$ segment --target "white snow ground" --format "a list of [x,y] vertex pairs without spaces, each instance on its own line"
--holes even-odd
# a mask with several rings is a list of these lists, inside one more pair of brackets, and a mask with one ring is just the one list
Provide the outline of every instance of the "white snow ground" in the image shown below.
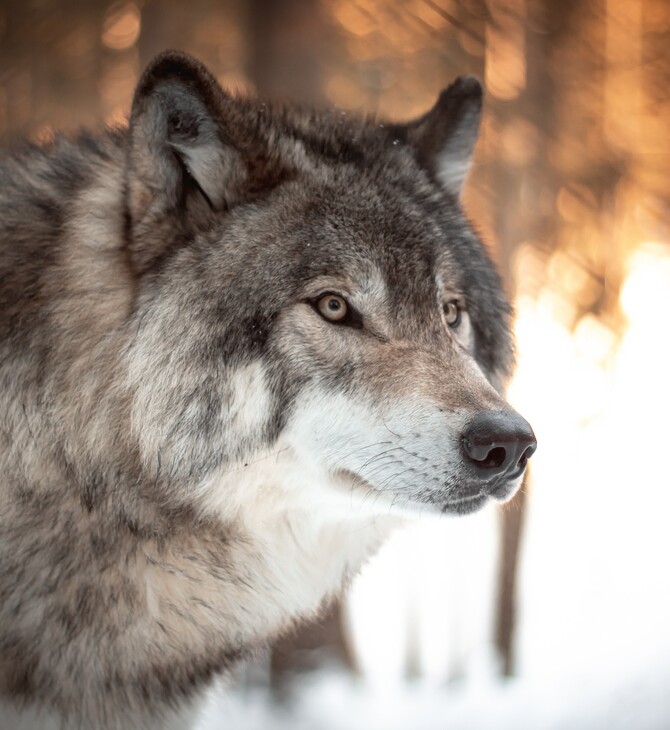
[[395,685],[376,691],[351,678],[324,672],[315,674],[302,688],[296,702],[287,708],[275,706],[263,690],[213,694],[197,730],[583,730],[668,730],[670,726],[670,661],[663,667],[646,667],[624,677],[603,675],[542,682],[518,681],[449,689],[418,685]]

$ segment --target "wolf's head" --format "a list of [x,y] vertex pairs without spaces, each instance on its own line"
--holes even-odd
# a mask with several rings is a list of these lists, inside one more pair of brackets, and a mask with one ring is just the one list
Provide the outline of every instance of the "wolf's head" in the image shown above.
[[383,124],[334,111],[318,113],[282,108],[228,96],[201,65],[182,54],[168,53],[155,60],[139,82],[131,114],[126,175],[128,252],[138,282],[134,338],[126,361],[133,394],[133,426],[147,470],[212,506],[240,509],[263,493],[270,502],[355,502],[356,496],[387,511],[390,504],[424,505],[438,511],[464,513],[513,494],[536,443],[531,428],[500,395],[513,364],[509,308],[488,255],[460,209],[459,196],[477,134],[483,90],[474,78],[458,78],[423,117],[406,124]]

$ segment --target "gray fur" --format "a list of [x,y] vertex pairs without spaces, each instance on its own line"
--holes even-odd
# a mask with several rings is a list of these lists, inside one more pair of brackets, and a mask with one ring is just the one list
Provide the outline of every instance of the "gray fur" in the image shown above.
[[[334,111],[318,112],[276,107],[226,95],[202,66],[183,54],[167,53],[155,60],[139,82],[128,129],[68,137],[5,154],[0,166],[0,696],[17,708],[41,708],[69,727],[160,727],[231,664],[319,609],[324,598],[337,592],[384,537],[392,520],[383,515],[340,515],[339,488],[445,511],[463,511],[476,486],[461,463],[441,456],[440,440],[456,443],[463,423],[480,409],[509,410],[498,392],[511,371],[510,310],[488,256],[458,205],[456,185],[443,166],[469,158],[475,137],[467,129],[480,96],[470,81],[447,93],[427,117],[407,125],[382,125]],[[329,442],[327,398],[353,404],[397,446],[396,457],[384,460],[379,446],[344,447],[344,438],[360,438],[345,423],[339,443]],[[320,283],[338,280],[363,312],[361,328],[334,325],[321,319],[312,305]],[[470,333],[459,340],[443,323],[442,292],[456,293],[466,301]],[[303,454],[302,429],[312,422],[316,447]],[[431,410],[405,413],[396,404],[418,400]]]

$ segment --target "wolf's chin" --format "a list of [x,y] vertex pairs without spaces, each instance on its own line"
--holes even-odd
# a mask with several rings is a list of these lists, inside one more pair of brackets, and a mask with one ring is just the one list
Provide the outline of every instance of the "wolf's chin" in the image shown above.
[[461,496],[455,496],[451,498],[437,503],[433,506],[438,508],[442,514],[466,515],[478,511],[490,501],[498,504],[502,504],[512,499],[517,492],[522,483],[523,473],[514,479],[502,481],[493,485],[488,485],[484,488],[477,491],[473,490],[468,494]]
[[519,489],[522,483],[523,477],[523,473],[516,478],[504,481],[493,489],[488,492],[491,499],[500,504],[507,502],[512,499]]
[[441,507],[442,514],[465,515],[474,513],[484,507],[489,502],[489,496],[481,493],[469,497],[447,501]]
[[416,518],[433,515],[468,515],[480,510],[491,501],[502,503],[511,499],[516,492],[520,483],[520,479],[509,482],[503,482],[493,488],[487,485],[484,489],[475,489],[473,485],[464,487],[460,494],[451,492],[448,497],[444,492],[428,496],[422,499],[412,498],[411,494],[405,494],[381,491],[362,477],[349,470],[338,470],[337,475],[347,487],[348,498],[353,509],[358,510],[366,507],[376,514],[394,514],[401,517]]

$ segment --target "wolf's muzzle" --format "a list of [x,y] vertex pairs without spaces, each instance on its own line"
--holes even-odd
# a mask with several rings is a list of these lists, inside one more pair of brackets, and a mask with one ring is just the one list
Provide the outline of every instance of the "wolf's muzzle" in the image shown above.
[[528,460],[536,450],[537,442],[533,431],[528,422],[516,413],[511,412],[486,412],[479,415],[470,423],[462,438],[462,449],[469,464],[474,467],[478,478],[487,481],[494,480],[498,483],[501,479],[508,480],[516,479],[523,473]]

